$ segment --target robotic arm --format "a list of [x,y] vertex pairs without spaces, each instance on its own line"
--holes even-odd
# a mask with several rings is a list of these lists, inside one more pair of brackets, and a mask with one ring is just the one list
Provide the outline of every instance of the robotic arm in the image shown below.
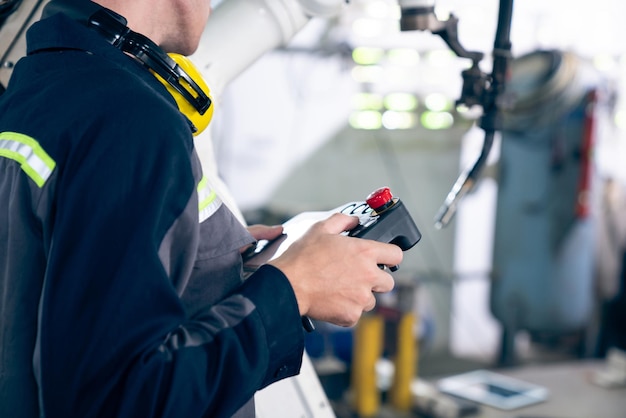
[[[288,42],[306,23],[313,16],[329,17],[339,14],[346,0],[229,0],[216,8],[212,21],[205,32],[197,56],[193,59],[203,71],[214,92],[214,97],[219,95],[224,86],[264,53]],[[435,227],[444,228],[453,218],[460,200],[476,183],[483,169],[492,146],[495,132],[501,128],[501,110],[504,104],[502,98],[511,55],[510,30],[512,16],[513,0],[500,0],[498,24],[493,52],[493,65],[491,74],[484,73],[478,65],[485,55],[481,52],[467,51],[458,40],[458,19],[453,14],[445,21],[439,20],[435,14],[435,0],[397,0],[401,13],[400,27],[402,31],[418,30],[431,32],[441,37],[457,56],[471,60],[470,68],[462,72],[463,82],[461,96],[457,101],[457,105],[472,106],[481,106],[484,112],[478,125],[486,132],[481,152],[475,163],[459,176],[435,217]],[[223,33],[230,33],[229,42],[225,43],[215,41],[223,38]],[[237,27],[237,31],[232,30],[233,25]]]
[[[263,54],[285,44],[313,17],[330,17],[340,14],[347,0],[225,0],[216,7],[213,16],[202,37],[198,51],[192,58],[201,70],[212,90],[213,96],[218,99],[224,87]],[[478,68],[484,54],[465,50],[458,39],[458,19],[452,15],[445,21],[439,20],[435,14],[435,0],[397,0],[401,13],[400,27],[402,31],[426,30],[441,37],[459,57],[471,59],[471,67],[462,72],[463,86],[457,105],[473,106],[480,105],[484,111],[478,125],[486,132],[482,150],[474,165],[461,174],[450,191],[435,218],[435,225],[440,228],[446,226],[454,216],[458,202],[475,184],[484,166],[494,140],[495,131],[501,129],[504,86],[511,57],[510,29],[512,17],[513,0],[499,0],[498,25],[494,43],[492,72],[488,74]],[[39,17],[42,8],[49,0],[0,0],[0,94],[5,90],[14,62],[25,54],[24,34],[27,27]]]
[[225,0],[216,7],[204,32],[197,52],[191,58],[202,72],[212,90],[214,97],[218,97],[226,85],[265,53],[288,43],[295,34],[299,32],[312,17],[328,17],[339,15],[347,0]]
[[435,217],[435,227],[440,228],[445,227],[455,214],[458,202],[475,184],[485,164],[493,143],[495,131],[500,130],[502,126],[502,109],[505,103],[502,99],[511,55],[510,29],[512,17],[513,0],[500,0],[497,31],[494,43],[492,72],[488,75],[480,70],[479,63],[483,57],[483,53],[466,51],[459,42],[457,29],[458,19],[452,15],[445,21],[438,20],[434,13],[434,0],[398,0],[401,10],[401,30],[428,30],[441,37],[457,56],[470,59],[472,63],[470,68],[462,72],[463,82],[461,96],[457,101],[457,105],[471,106],[478,105],[483,108],[483,114],[478,125],[485,131],[485,137],[480,155],[473,165],[459,176]]

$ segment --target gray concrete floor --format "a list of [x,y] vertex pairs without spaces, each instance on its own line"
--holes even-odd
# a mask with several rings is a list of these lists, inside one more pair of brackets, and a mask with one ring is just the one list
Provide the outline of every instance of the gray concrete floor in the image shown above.
[[[519,359],[518,364],[512,367],[500,368],[490,359],[477,359],[459,358],[446,353],[428,353],[422,356],[418,365],[418,378],[435,383],[439,378],[478,369],[491,369],[533,383],[549,387],[550,397],[546,402],[512,411],[503,411],[481,405],[477,408],[475,413],[464,415],[470,418],[626,418],[626,388],[610,390],[599,387],[590,383],[591,375],[605,366],[604,359],[582,359],[569,345],[547,346],[540,344],[533,344]],[[337,384],[349,385],[349,376],[335,377],[335,393],[331,401],[337,418],[364,418],[355,414],[347,400],[348,396],[337,397]],[[383,402],[377,416],[366,418],[406,418],[429,417],[413,411],[409,413],[399,413],[385,404],[383,395]],[[343,387],[349,393],[349,387]]]

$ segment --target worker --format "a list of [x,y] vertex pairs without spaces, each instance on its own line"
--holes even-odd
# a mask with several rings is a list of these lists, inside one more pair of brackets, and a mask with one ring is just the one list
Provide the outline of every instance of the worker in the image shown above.
[[[201,114],[213,105],[182,65],[172,65],[168,52],[189,55],[195,51],[211,10],[210,0],[52,0],[27,35],[27,56],[17,63],[6,91],[0,97],[0,418],[147,417],[254,417],[253,394],[274,381],[298,374],[304,350],[303,316],[344,326],[354,325],[362,313],[375,307],[375,293],[391,291],[394,278],[379,265],[398,265],[403,253],[396,245],[349,237],[341,233],[356,226],[358,219],[338,213],[318,223],[285,252],[242,281],[242,251],[259,239],[279,236],[281,227],[242,227],[203,178],[192,135],[200,129],[180,103],[185,101]],[[192,98],[180,93],[181,83]],[[183,76],[167,78],[172,71]]]

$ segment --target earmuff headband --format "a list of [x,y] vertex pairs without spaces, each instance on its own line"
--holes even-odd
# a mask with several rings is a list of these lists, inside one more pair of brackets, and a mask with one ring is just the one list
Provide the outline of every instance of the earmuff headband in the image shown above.
[[57,13],[61,13],[95,31],[113,46],[128,54],[141,63],[163,84],[175,100],[179,110],[188,120],[194,136],[199,135],[210,123],[213,113],[213,107],[209,89],[198,70],[187,57],[177,54],[168,54],[147,37],[131,30],[127,25],[127,20],[122,16],[90,0],[51,0],[44,7],[42,18],[47,18]]
[[[202,115],[211,107],[211,99],[202,89],[172,58],[162,51],[160,47],[148,38],[129,29],[125,18],[107,9],[100,9],[88,19],[88,26],[100,33],[109,43],[123,51],[129,53],[162,78],[174,88],[181,95]],[[193,91],[191,93],[186,86]],[[185,85],[180,81],[184,80]]]

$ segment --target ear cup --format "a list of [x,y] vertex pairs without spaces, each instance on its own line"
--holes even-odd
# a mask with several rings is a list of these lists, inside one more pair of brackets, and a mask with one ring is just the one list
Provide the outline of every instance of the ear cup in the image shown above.
[[80,0],[51,0],[45,7],[42,15],[47,16],[60,12],[84,24],[101,35],[110,44],[138,60],[161,82],[176,101],[179,111],[188,118],[191,124],[194,136],[200,134],[208,125],[212,118],[213,112],[213,105],[210,90],[204,81],[201,74],[188,58],[179,54],[167,54],[155,43],[145,36],[129,29],[125,18],[115,12],[90,1]]
[[[206,111],[202,114],[179,92],[167,81],[163,79],[160,75],[153,71],[152,72],[159,81],[166,87],[168,91],[174,98],[181,113],[188,118],[195,128],[193,135],[196,136],[206,129],[212,119],[214,107],[210,91],[198,69],[191,61],[188,57],[174,53],[167,54],[180,66],[211,100],[211,104]],[[195,98],[197,98],[197,94],[183,78],[178,81],[184,89]]]

